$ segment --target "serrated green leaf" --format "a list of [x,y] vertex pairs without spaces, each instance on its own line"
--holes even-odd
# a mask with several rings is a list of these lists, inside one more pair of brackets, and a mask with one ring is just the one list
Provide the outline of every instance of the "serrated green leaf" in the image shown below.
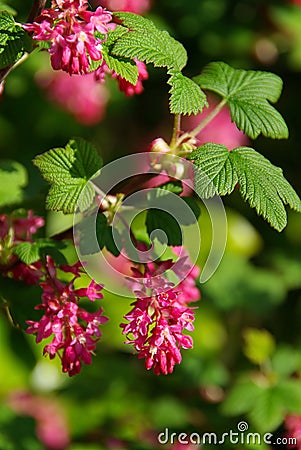
[[230,152],[229,154],[235,170],[238,176],[239,189],[244,199],[250,203],[250,206],[255,208],[258,214],[263,216],[276,230],[281,231],[284,229],[287,223],[287,216],[284,205],[288,205],[295,210],[301,212],[301,202],[298,196],[292,187],[284,177],[282,169],[275,166],[267,159],[253,149],[246,147],[240,147]]
[[93,201],[95,194],[94,187],[81,178],[75,178],[70,180],[66,180],[66,184],[53,184],[50,189],[46,199],[46,209],[57,211],[63,211],[64,214],[71,214],[75,212],[77,208],[82,212],[89,208]]
[[[1,11],[0,16],[0,30],[3,31],[14,31],[15,27],[15,21],[12,15],[7,11]],[[1,32],[1,36],[2,38],[2,34]],[[1,43],[2,43],[1,39],[0,42]]]
[[97,174],[102,165],[102,161],[93,145],[81,139],[73,139],[68,142],[65,148],[56,148],[36,157],[33,161],[35,165],[39,168],[44,178],[52,184],[46,200],[46,207],[51,210],[62,211],[67,214],[75,212],[77,206],[81,212],[85,210],[92,204],[95,193],[93,186],[87,182]]
[[60,250],[66,247],[65,243],[62,241],[56,241],[46,238],[41,238],[33,242],[23,242],[14,247],[13,252],[21,261],[28,265],[32,264],[40,260],[44,256],[49,255],[54,257],[55,261],[61,264],[66,264],[66,260]]
[[237,127],[253,139],[257,138],[261,132],[264,136],[277,139],[288,138],[288,130],[285,122],[280,114],[269,102],[273,103],[277,102],[280,96],[282,88],[282,82],[281,78],[274,74],[268,72],[256,71],[248,71],[235,69],[224,63],[220,62],[214,62],[207,65],[201,74],[193,79],[203,88],[215,92],[227,101],[230,109],[232,121],[236,123]]
[[64,185],[67,179],[81,178],[87,181],[102,167],[102,161],[93,145],[82,139],[76,138],[70,140],[67,144],[65,148],[56,148],[34,158],[33,162],[40,170],[44,178],[48,181]]
[[243,198],[248,201],[251,207],[255,208],[258,214],[263,216],[276,230],[281,231],[287,225],[287,215],[284,205],[288,205],[295,210],[301,212],[301,201],[292,187],[284,177],[281,169],[275,166],[263,156],[250,147],[240,147],[229,152],[225,146],[214,144],[206,144],[201,147],[190,154],[188,159],[193,160],[198,168],[195,174],[195,181],[197,193],[205,198],[211,197],[217,194],[222,195],[231,193],[237,183]]
[[124,35],[120,37],[114,45],[112,52],[116,55],[126,57],[131,59],[136,58],[147,63],[151,63],[157,67],[165,67],[179,71],[187,64],[187,55],[183,46],[169,35],[166,31],[162,31],[157,28],[152,21],[136,14],[123,12],[124,13],[114,13],[114,17],[121,21],[124,26],[128,27],[130,31]]
[[106,63],[109,69],[113,71],[131,84],[136,85],[138,78],[138,69],[136,64],[133,60],[122,57],[110,55],[109,53],[104,53],[103,56]]
[[186,77],[180,72],[171,76],[168,82],[171,86],[170,93],[170,109],[171,113],[176,114],[183,114],[185,115],[196,114],[202,111],[204,106],[208,106],[205,93],[201,89],[194,81]]
[[20,26],[16,24],[13,17],[6,11],[2,11],[4,12],[0,12],[0,69],[7,67],[14,64],[15,62],[19,60],[26,50],[28,46],[28,37],[24,29]]
[[147,231],[149,235],[156,230],[160,230],[160,233],[155,233],[155,237],[162,243],[167,243],[168,245],[172,245],[177,246],[182,245],[182,232],[180,227],[178,223],[174,217],[166,211],[160,209],[152,208],[147,211],[146,221],[146,225]]
[[234,171],[233,166],[229,157],[230,154],[228,150],[225,146],[218,144],[207,143],[190,154],[187,159],[192,160],[199,169],[195,171],[195,185],[197,194],[201,197],[206,198],[210,198],[217,194],[222,195],[230,194],[234,189],[238,181],[238,177],[236,171]]
[[23,193],[22,188],[26,186],[27,182],[27,171],[20,163],[13,161],[6,160],[0,162],[0,206],[4,206],[14,204],[21,202],[23,197]]
[[22,242],[22,243],[18,245],[13,249],[13,253],[17,256],[18,256],[21,261],[28,265],[32,264],[40,259],[39,246],[34,243],[28,242]]
[[[138,78],[138,69],[136,63],[131,59],[112,54],[112,50],[114,43],[124,35],[128,30],[121,26],[117,26],[115,30],[108,32],[107,38],[103,44],[102,49],[103,57],[109,69],[113,71],[133,85],[136,85]],[[99,62],[91,61],[90,70],[96,70],[103,61]]]

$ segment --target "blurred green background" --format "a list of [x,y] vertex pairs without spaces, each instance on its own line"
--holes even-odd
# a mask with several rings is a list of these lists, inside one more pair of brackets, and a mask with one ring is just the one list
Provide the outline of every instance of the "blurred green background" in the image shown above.
[[[280,234],[274,231],[235,194],[223,199],[227,209],[229,230],[227,249],[222,262],[214,276],[204,285],[200,286],[202,295],[196,315],[193,350],[183,352],[183,361],[170,376],[154,377],[124,344],[119,325],[129,308],[129,300],[108,293],[103,301],[105,312],[111,320],[103,326],[103,337],[92,365],[83,369],[80,375],[71,379],[60,374],[59,363],[42,358],[42,346],[36,346],[33,336],[25,336],[22,331],[11,327],[3,309],[0,316],[0,450],[29,450],[52,449],[89,450],[116,449],[147,450],[161,447],[156,436],[167,427],[173,432],[222,433],[237,429],[237,423],[246,419],[251,431],[282,436],[285,431],[284,421],[288,414],[301,415],[301,216],[290,212],[287,229]],[[184,74],[196,76],[207,62],[221,60],[238,68],[273,71],[284,79],[284,90],[277,107],[288,123],[290,134],[289,141],[275,141],[259,138],[253,146],[280,167],[297,192],[301,193],[300,158],[301,122],[300,118],[301,52],[301,7],[288,1],[230,0],[154,0],[148,16],[183,43],[190,59]],[[172,130],[172,119],[168,113],[168,90],[165,71],[149,69],[149,78],[144,84],[146,92],[134,98],[125,98],[112,80],[106,84],[109,99],[102,120],[91,126],[81,124],[69,113],[47,98],[45,91],[37,82],[37,71],[48,70],[48,57],[44,54],[35,54],[9,75],[0,102],[0,158],[18,160],[28,169],[29,179],[24,206],[44,216],[43,203],[48,188],[31,162],[34,156],[53,147],[64,146],[71,136],[80,136],[95,143],[106,163],[120,156],[145,150],[153,139],[160,136],[168,140]],[[39,437],[48,412],[50,433],[59,434],[55,416],[69,433],[70,444],[46,447]],[[23,287],[11,293],[22,307],[22,302],[39,303],[39,290]],[[17,20],[25,21],[32,2],[28,0],[11,0],[10,4],[18,13]],[[224,443],[225,448],[275,448],[263,443],[259,446]],[[16,407],[16,398],[22,392],[28,393],[27,408]],[[64,226],[59,217],[51,218],[58,230]],[[30,409],[40,408],[42,420],[36,418]],[[183,448],[169,443],[164,448]]]

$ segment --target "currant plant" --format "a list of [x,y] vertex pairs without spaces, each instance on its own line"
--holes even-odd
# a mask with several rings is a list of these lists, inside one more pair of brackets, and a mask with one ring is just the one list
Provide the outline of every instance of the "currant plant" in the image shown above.
[[[194,309],[187,304],[198,300],[200,295],[195,283],[200,273],[183,247],[182,225],[196,224],[200,211],[200,199],[229,195],[237,188],[244,199],[277,231],[282,231],[287,223],[286,204],[295,211],[301,212],[301,201],[279,168],[254,149],[246,146],[233,149],[211,142],[198,146],[197,135],[225,108],[229,108],[232,120],[241,131],[254,140],[259,136],[275,139],[288,139],[288,129],[282,116],[274,107],[282,92],[282,79],[270,72],[237,70],[222,62],[212,62],[202,69],[200,74],[190,79],[183,72],[188,61],[184,46],[148,19],[133,13],[111,12],[101,7],[91,11],[86,0],[53,0],[47,9],[45,0],[34,1],[27,23],[22,25],[15,21],[12,11],[3,4],[0,13],[0,76],[3,89],[6,75],[35,51],[49,52],[53,69],[65,71],[71,76],[85,76],[91,73],[100,84],[109,76],[117,80],[120,88],[128,95],[142,92],[142,82],[148,77],[147,64],[166,69],[169,94],[169,110],[175,122],[169,143],[158,137],[151,144],[147,155],[148,167],[141,170],[139,181],[129,180],[125,171],[123,185],[106,189],[101,186],[103,164],[96,147],[80,138],[71,138],[65,147],[54,148],[36,156],[33,163],[50,186],[46,201],[46,209],[74,215],[82,224],[79,234],[75,234],[75,244],[84,258],[104,250],[116,257],[127,254],[133,277],[126,279],[135,299],[121,326],[127,344],[132,344],[148,369],[153,368],[156,374],[171,374],[175,365],[181,362],[181,349],[191,348],[193,344],[191,336],[186,335],[186,330],[193,331]],[[45,221],[31,212],[14,210],[14,205],[22,200],[22,189],[26,182],[26,174],[22,166],[14,162],[4,162],[0,168],[0,206],[11,210],[0,215],[0,270],[5,282],[0,294],[11,319],[17,307],[8,295],[9,282],[15,279],[40,286],[42,303],[35,307],[43,313],[36,321],[27,318],[27,333],[36,334],[36,341],[48,340],[43,352],[52,359],[57,355],[62,361],[62,370],[71,376],[80,372],[82,364],[90,364],[92,355],[101,336],[99,328],[107,320],[101,307],[90,313],[82,305],[82,297],[94,302],[102,297],[103,285],[92,279],[86,287],[75,287],[86,267],[80,263],[68,264],[64,251],[71,242],[34,236]],[[147,234],[143,239],[131,222],[124,220],[123,212],[130,209],[127,203],[129,196],[145,188],[150,178],[159,180],[163,173],[167,179],[146,196],[144,224]],[[217,105],[193,130],[182,130],[182,116],[203,113],[208,106],[207,93],[212,92],[220,98]],[[160,228],[165,233],[156,239],[170,247],[168,257],[158,253],[153,241],[153,233]],[[186,185],[194,188],[196,195],[184,194]],[[175,198],[180,199],[184,212],[177,215],[180,208]],[[134,249],[127,244],[127,234]]]

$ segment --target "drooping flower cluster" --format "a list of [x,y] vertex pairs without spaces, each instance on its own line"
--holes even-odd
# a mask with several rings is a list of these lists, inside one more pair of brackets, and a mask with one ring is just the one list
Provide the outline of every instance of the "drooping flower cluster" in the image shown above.
[[[53,82],[48,86],[52,98],[70,112],[74,114],[79,121],[86,124],[93,124],[100,120],[103,114],[103,110],[106,103],[106,97],[100,96],[100,90],[95,82],[103,82],[107,74],[118,80],[119,88],[128,96],[139,94],[143,91],[142,81],[148,78],[147,66],[142,62],[135,60],[138,71],[138,78],[136,84],[131,83],[109,68],[103,58],[102,45],[109,30],[114,30],[116,26],[112,21],[112,13],[100,6],[94,11],[88,11],[88,0],[52,0],[51,8],[42,10],[41,15],[36,18],[35,22],[23,25],[26,30],[31,33],[33,40],[49,42],[52,68],[66,72],[70,75],[86,75],[71,82],[64,83],[64,78],[52,76]],[[57,93],[61,86],[70,83],[69,89],[63,89],[62,99]],[[90,66],[92,61],[97,61],[98,68],[92,71]],[[72,95],[75,91],[77,85],[82,94]],[[97,101],[92,102],[92,90]]]
[[294,438],[296,443],[297,444],[292,444],[292,440],[287,446],[287,448],[295,448],[299,450],[301,450],[301,416],[295,415],[288,415],[285,420],[285,425],[284,423],[286,430],[287,430],[285,435],[287,439]]
[[[34,23],[25,24],[24,27],[27,31],[33,33],[32,36],[34,40],[49,42],[51,46],[49,52],[51,56],[51,61],[53,69],[66,71],[70,74],[84,74],[89,73],[90,59],[94,61],[102,61],[102,55],[101,49],[106,35],[110,27],[110,23],[112,19],[112,13],[99,6],[95,12],[88,11],[88,0],[52,0],[52,8],[44,9],[39,17],[37,17]],[[101,33],[96,37],[95,32]]]
[[[193,342],[191,337],[184,334],[184,330],[193,331],[194,310],[186,304],[190,301],[196,301],[200,297],[190,288],[190,280],[199,272],[194,270],[193,275],[181,281],[180,285],[176,287],[164,277],[164,273],[175,265],[172,260],[143,263],[139,268],[132,268],[133,274],[137,282],[133,282],[133,288],[137,298],[132,309],[125,317],[130,323],[122,324],[123,332],[128,338],[127,343],[133,344],[138,353],[138,358],[145,358],[146,369],[153,368],[155,375],[172,373],[175,365],[180,363],[182,359],[180,349],[192,348]],[[186,257],[179,259],[180,263],[179,267],[185,263]],[[187,286],[185,280],[189,280]]]
[[48,354],[51,360],[57,355],[60,357],[62,364],[62,370],[70,376],[77,374],[81,371],[82,363],[87,364],[91,364],[92,360],[92,355],[101,336],[99,326],[109,320],[102,315],[103,311],[101,307],[95,312],[91,313],[80,307],[79,304],[81,297],[86,297],[92,301],[103,298],[101,291],[104,287],[92,280],[87,288],[74,289],[74,281],[81,276],[82,271],[80,263],[70,266],[59,266],[63,272],[73,274],[73,278],[67,283],[59,280],[54,262],[48,255],[45,267],[45,279],[40,284],[43,290],[42,299],[42,303],[35,308],[44,311],[44,314],[39,321],[27,321],[28,326],[27,333],[32,334],[36,334],[36,341],[37,343],[54,335],[52,341],[44,347],[44,355]]
[[71,376],[80,372],[82,364],[90,364],[92,360],[91,356],[101,335],[99,326],[108,320],[103,314],[102,307],[94,312],[89,312],[79,306],[80,298],[85,297],[92,301],[103,298],[101,291],[104,287],[92,280],[86,288],[75,289],[74,283],[84,271],[80,261],[72,265],[62,265],[58,267],[65,277],[71,277],[71,281],[65,282],[59,279],[55,263],[51,256],[46,256],[45,261],[41,259],[34,263],[28,265],[21,261],[13,252],[15,246],[23,242],[31,242],[32,236],[38,229],[44,225],[44,219],[38,216],[34,216],[32,211],[28,211],[27,216],[14,215],[10,216],[4,214],[0,215],[0,268],[3,275],[29,284],[38,285],[42,288],[42,303],[35,308],[45,312],[39,321],[27,321],[28,326],[27,333],[36,335],[37,343],[54,335],[52,341],[44,347],[44,355],[48,355],[52,360],[57,354],[62,362],[62,370]]

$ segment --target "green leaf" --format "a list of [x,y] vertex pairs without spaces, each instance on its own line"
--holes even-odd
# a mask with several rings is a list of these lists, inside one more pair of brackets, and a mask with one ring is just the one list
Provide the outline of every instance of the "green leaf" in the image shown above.
[[167,83],[171,85],[170,94],[170,109],[171,113],[176,114],[183,114],[185,115],[196,114],[202,111],[204,106],[208,106],[205,93],[201,89],[194,81],[186,77],[180,72],[172,75]]
[[[131,59],[116,55],[112,55],[112,50],[114,45],[117,40],[127,33],[127,29],[118,25],[115,30],[109,32],[107,38],[102,47],[103,57],[109,69],[113,71],[131,84],[136,85],[138,78],[138,69],[136,63]],[[99,62],[91,61],[90,68],[91,70],[95,70],[99,66]]]
[[104,241],[104,245],[108,251],[114,255],[115,257],[119,256],[122,245],[121,237],[119,231],[115,228],[113,233],[113,228],[112,226],[108,226],[105,231],[104,235],[102,238],[103,243]]
[[268,160],[251,148],[245,147],[241,147],[229,152],[234,168],[238,175],[239,188],[243,198],[249,202],[251,206],[255,208],[258,214],[262,215],[275,229],[279,231],[283,230],[287,223],[287,216],[284,205],[288,205],[295,210],[301,212],[301,202],[298,196],[288,181],[284,178],[282,169],[275,166]]
[[47,255],[52,256],[54,260],[60,264],[66,264],[67,262],[60,250],[66,247],[65,243],[62,241],[56,241],[49,239],[42,238],[44,239],[38,239],[34,242],[23,242],[14,247],[13,252],[23,262],[28,265],[32,264],[38,261],[43,257]]
[[0,14],[0,70],[13,64],[18,61],[25,52],[28,47],[29,39],[25,31],[21,26],[16,24],[12,15],[7,11],[2,11]]
[[86,210],[92,203],[95,193],[93,186],[87,182],[97,174],[102,165],[102,161],[93,145],[81,139],[73,139],[68,142],[65,148],[56,148],[36,157],[33,162],[40,170],[44,178],[52,184],[46,200],[46,207],[51,210],[62,211],[67,214],[75,212],[76,206],[82,211]]
[[286,414],[296,414],[301,415],[301,385],[299,379],[284,379],[276,386],[277,396],[285,407]]
[[214,62],[207,65],[201,74],[194,78],[195,82],[200,85],[203,89],[207,89],[217,93],[227,102],[230,108],[231,118],[236,124],[238,128],[244,132],[253,139],[257,138],[261,133],[267,137],[280,139],[288,137],[288,130],[285,122],[280,114],[269,102],[273,103],[277,102],[280,96],[282,88],[282,82],[281,78],[274,74],[268,72],[254,71],[248,71],[235,69],[222,62]]
[[23,193],[22,188],[26,186],[28,179],[26,169],[22,165],[17,162],[8,160],[3,160],[5,161],[0,161],[0,207],[3,206],[15,204],[21,202],[23,198]]
[[286,377],[292,374],[300,368],[301,359],[301,355],[297,350],[292,348],[288,346],[278,347],[275,353],[272,358],[271,363],[272,370],[276,372],[279,377]]
[[138,69],[136,64],[133,60],[118,56],[113,56],[107,53],[104,53],[103,56],[107,65],[109,69],[113,71],[131,84],[136,85],[138,78]]
[[95,196],[95,192],[93,186],[89,184],[84,180],[79,178],[66,180],[66,184],[53,184],[50,189],[46,199],[46,209],[54,211],[63,211],[64,214],[71,214],[75,212],[77,208],[82,212],[88,209],[92,203]]
[[152,21],[136,14],[123,12],[114,13],[114,17],[121,21],[123,25],[129,28],[129,32],[121,36],[114,45],[112,52],[116,55],[133,59],[136,58],[147,63],[151,63],[157,67],[165,67],[179,71],[187,64],[187,55],[183,46],[169,35],[166,31],[162,31],[157,28]]
[[283,421],[285,414],[285,403],[283,403],[283,398],[279,395],[277,391],[277,387],[269,387],[267,388],[262,388],[259,397],[258,395],[252,409],[248,415],[250,422],[255,426],[258,431],[263,433],[267,432],[271,432],[275,430]]
[[158,191],[158,195],[160,195],[160,193],[164,195],[167,193],[165,192],[171,192],[175,194],[180,195],[183,191],[183,189],[182,182],[179,180],[175,181],[170,181],[163,184],[159,186],[158,187],[159,190],[164,191],[162,192]]
[[177,246],[182,245],[182,232],[180,227],[178,223],[174,217],[163,209],[152,208],[147,211],[146,222],[146,226],[148,234],[151,235],[152,232],[156,230],[161,230],[161,233],[155,233],[155,237],[162,243],[165,243],[167,237],[167,244]]
[[223,195],[230,194],[234,189],[238,181],[238,177],[231,163],[230,154],[227,148],[223,145],[207,143],[194,151],[186,158],[193,161],[200,170],[196,170],[195,175],[195,180],[196,192],[200,197],[209,198],[215,196],[216,194]]
[[287,216],[284,205],[289,205],[292,209],[301,212],[301,202],[298,196],[292,187],[284,177],[281,169],[275,166],[263,156],[250,147],[240,147],[229,152],[225,146],[221,145],[208,143],[191,153],[188,158],[194,161],[199,170],[196,170],[195,177],[196,190],[199,195],[208,198],[218,194],[223,195],[231,193],[234,189],[237,183],[243,198],[248,201],[251,207],[255,208],[258,214],[263,216],[276,230],[281,231],[287,225]]
[[116,257],[120,254],[120,250],[122,246],[121,238],[118,230],[114,229],[114,234],[112,227],[108,225],[106,216],[102,213],[101,213],[96,216],[88,216],[83,219],[80,226],[80,234],[79,247],[82,255],[94,254],[97,253],[105,247]]
[[23,242],[15,247],[12,252],[17,256],[18,256],[21,261],[28,265],[32,264],[36,262],[40,259],[39,246],[34,243],[28,242]]
[[273,336],[266,330],[262,330],[251,328],[247,328],[249,329],[244,330],[243,336],[245,341],[244,350],[243,348],[244,353],[249,360],[254,363],[259,365],[263,363],[270,358],[273,353],[275,349],[275,342]]
[[257,399],[261,394],[261,388],[257,384],[250,380],[243,380],[235,384],[232,389],[229,393],[222,405],[222,412],[226,415],[235,416],[241,415],[247,413],[251,411]]

